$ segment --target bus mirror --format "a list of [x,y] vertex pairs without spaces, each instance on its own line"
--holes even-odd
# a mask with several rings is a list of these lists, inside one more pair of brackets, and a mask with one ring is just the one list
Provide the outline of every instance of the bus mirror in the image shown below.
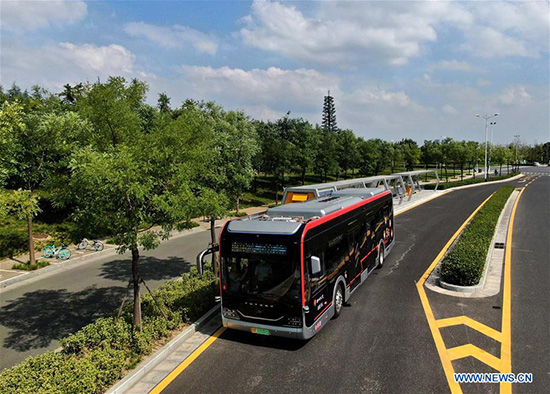
[[321,262],[320,258],[315,256],[311,256],[311,273],[314,275],[319,274],[317,273],[321,272]]

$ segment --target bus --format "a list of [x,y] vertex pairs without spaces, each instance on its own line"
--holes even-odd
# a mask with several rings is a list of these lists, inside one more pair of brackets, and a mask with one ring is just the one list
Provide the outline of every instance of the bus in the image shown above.
[[305,340],[314,336],[332,318],[336,318],[341,314],[343,306],[358,287],[375,268],[381,267],[395,243],[392,195],[390,191],[377,188],[350,189],[335,192],[328,196],[284,205],[269,209],[265,213],[230,221],[225,224],[219,237],[219,270],[222,322],[225,327],[265,335],[271,335]]

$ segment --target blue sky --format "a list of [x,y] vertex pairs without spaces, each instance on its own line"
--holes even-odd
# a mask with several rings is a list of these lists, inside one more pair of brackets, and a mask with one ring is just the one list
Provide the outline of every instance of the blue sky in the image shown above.
[[241,109],[254,118],[275,119],[289,111],[314,123],[320,122],[323,96],[329,89],[335,97],[339,127],[353,129],[360,137],[393,140],[412,138],[420,142],[442,136],[483,141],[485,123],[474,115],[499,113],[494,130],[494,143],[509,143],[517,133],[525,143],[550,141],[549,86],[549,1],[475,1],[459,2],[419,1],[276,2],[272,1],[114,1],[91,2],[71,1],[1,1],[1,84],[6,88],[15,82],[26,89],[36,83],[56,92],[65,84],[106,79],[110,74],[142,79],[150,85],[149,102],[155,103],[159,92],[167,92],[176,107],[186,98],[215,100],[228,109]]

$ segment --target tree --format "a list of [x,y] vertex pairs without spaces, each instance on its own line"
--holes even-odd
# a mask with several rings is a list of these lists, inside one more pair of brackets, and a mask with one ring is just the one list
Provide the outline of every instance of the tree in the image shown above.
[[493,149],[492,158],[494,162],[500,166],[499,173],[500,174],[502,174],[502,166],[508,162],[509,158],[511,155],[511,153],[509,149],[503,146],[495,146]]
[[359,157],[360,157],[359,164],[359,169],[362,174],[367,175],[375,174],[376,175],[385,170],[391,163],[391,144],[380,139],[370,139],[365,141],[360,137],[358,141]]
[[322,175],[323,179],[323,182],[325,182],[329,174],[336,174],[339,170],[337,158],[338,156],[337,134],[324,128],[321,129],[316,129],[317,136],[319,143],[317,146],[317,150],[314,163],[314,171],[318,174]]
[[354,171],[356,167],[359,160],[359,153],[357,145],[357,139],[354,134],[352,130],[347,129],[345,130],[340,130],[337,135],[338,159],[338,163],[341,170],[345,173],[350,169]]
[[78,112],[94,125],[94,139],[93,144],[100,150],[115,148],[119,144],[128,142],[139,132],[143,131],[144,123],[139,111],[145,103],[145,97],[148,87],[144,82],[133,80],[128,84],[123,77],[110,77],[105,84],[98,82],[92,85],[88,93],[78,101]]
[[54,113],[45,113],[38,111],[24,113],[21,104],[17,101],[3,103],[0,113],[0,165],[0,181],[9,181],[10,185],[19,190],[13,194],[11,202],[12,210],[27,220],[29,243],[30,264],[35,265],[35,256],[33,242],[33,218],[38,212],[38,199],[36,195],[37,189],[55,185],[57,177],[66,167],[72,144],[78,139],[79,132],[87,127],[86,122],[82,121],[77,114],[67,113],[59,115]]
[[[212,138],[212,129],[208,120],[191,111],[181,116],[168,127],[145,134],[136,131],[133,136],[127,135],[126,143],[119,143],[103,151],[94,146],[87,146],[77,150],[72,157],[70,167],[71,172],[69,186],[74,196],[75,211],[73,217],[78,227],[111,235],[118,246],[118,252],[122,253],[129,249],[131,253],[132,283],[134,295],[134,329],[141,329],[141,308],[140,285],[143,281],[139,271],[140,246],[146,250],[155,248],[162,238],[166,238],[171,230],[188,227],[190,220],[212,195],[203,193],[200,185],[194,182],[196,175],[208,172],[207,147],[204,142]],[[160,225],[160,229],[152,228]]]
[[389,154],[390,152],[390,159],[391,173],[394,173],[396,168],[398,164],[402,162],[403,158],[403,146],[397,143],[392,142],[390,145]]
[[171,112],[170,102],[170,98],[167,96],[165,92],[161,93],[159,93],[159,97],[157,102],[157,106],[160,113],[162,114]]
[[324,97],[323,111],[322,118],[322,128],[327,131],[334,132],[338,131],[336,119],[336,113],[335,109],[334,98],[330,95],[330,91],[328,91],[328,95]]
[[315,134],[314,129],[310,123],[302,119],[294,119],[288,118],[286,119],[289,136],[289,142],[291,143],[293,150],[290,159],[292,168],[299,172],[301,175],[301,184],[304,185],[306,173],[308,169],[312,168],[315,156],[316,146],[317,142],[315,138]]
[[419,163],[422,153],[415,140],[409,139],[402,139],[398,145],[400,146],[403,158],[405,165],[407,171],[411,171],[414,170],[414,166]]

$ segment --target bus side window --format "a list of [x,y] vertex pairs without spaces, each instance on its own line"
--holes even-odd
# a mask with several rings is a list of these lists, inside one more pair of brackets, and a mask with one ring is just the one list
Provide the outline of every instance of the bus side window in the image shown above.
[[338,267],[344,263],[348,253],[347,242],[346,238],[343,233],[338,235],[329,241],[324,255],[325,259],[325,263],[327,275],[331,275],[335,271],[339,268]]

